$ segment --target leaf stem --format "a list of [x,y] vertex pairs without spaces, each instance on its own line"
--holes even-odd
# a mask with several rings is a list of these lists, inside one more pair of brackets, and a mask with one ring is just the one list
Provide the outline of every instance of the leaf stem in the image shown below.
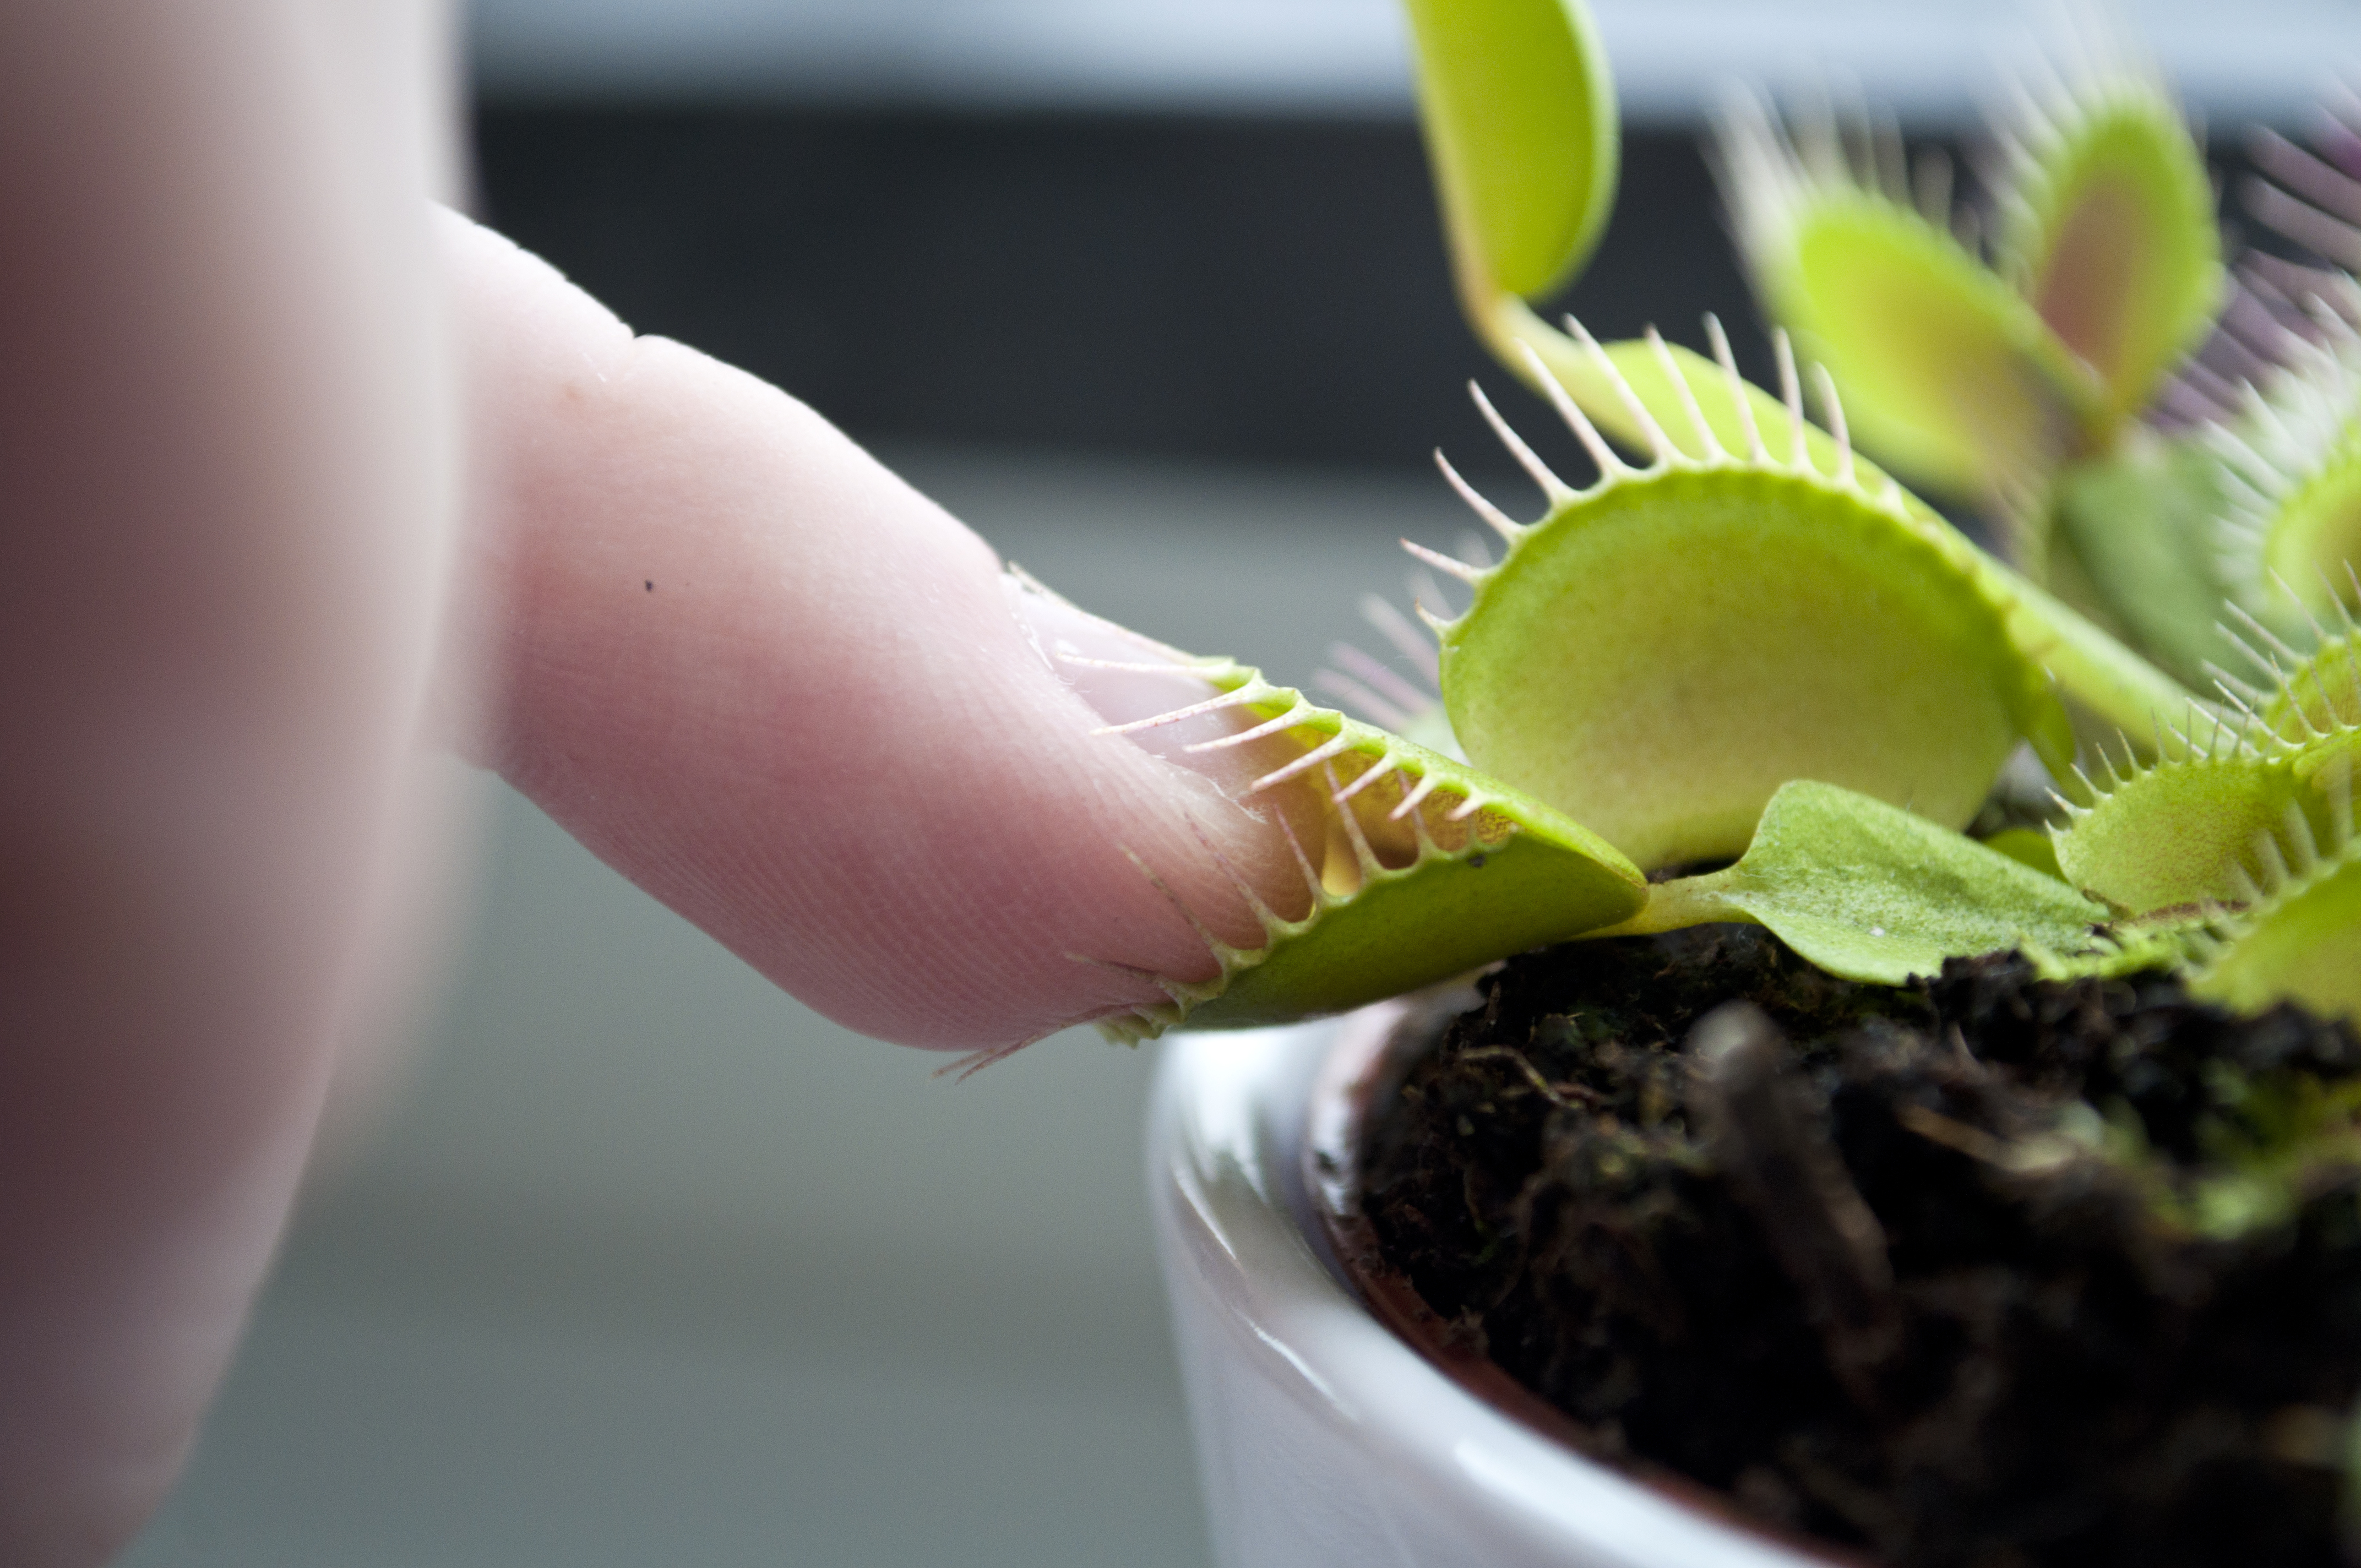
[[1651,885],[1648,902],[1631,916],[1616,925],[1586,932],[1577,939],[1659,934],[1709,923],[1727,922],[1760,924],[1754,916],[1725,900],[1722,894],[1736,867],[1715,872],[1670,880]]

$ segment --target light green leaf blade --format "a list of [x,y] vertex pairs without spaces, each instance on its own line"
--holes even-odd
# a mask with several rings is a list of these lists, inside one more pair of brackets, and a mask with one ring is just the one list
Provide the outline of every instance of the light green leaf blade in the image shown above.
[[2093,69],[2082,81],[2039,104],[2030,99],[2003,140],[2008,153],[1997,192],[1999,264],[2063,343],[2094,370],[2106,389],[2103,420],[2110,424],[2130,418],[2147,403],[2173,365],[2202,338],[2225,296],[2225,277],[2211,181],[2202,156],[2166,87],[2147,72],[2118,65]]
[[1611,74],[1584,0],[1406,0],[1415,44],[1422,122],[1455,269],[1472,310],[1481,311],[1497,293],[1538,297],[1566,282],[1596,246],[1613,203],[1619,159],[1618,116]]
[[1348,1010],[1627,916],[1646,898],[1642,873],[1595,833],[1466,766],[1268,683],[1253,669],[1223,660],[1201,660],[1193,667],[1257,718],[1275,724],[1294,756],[1256,790],[1289,821],[1309,820],[1317,829],[1299,833],[1311,905],[1300,918],[1285,918],[1254,900],[1267,937],[1263,946],[1242,949],[1202,932],[1220,969],[1211,981],[1157,981],[1168,999],[1101,1022],[1102,1034],[1127,1042],[1154,1036],[1169,1027],[1249,1027]]
[[1847,979],[1890,985],[1939,972],[1944,959],[2015,948],[2069,953],[2089,948],[2106,910],[2051,877],[1906,810],[1826,784],[1801,779],[1783,786],[1772,799],[1745,856],[1724,871],[1658,884],[1647,908],[1627,925],[1598,935],[1662,931],[1715,920],[1741,920],[1764,926],[1817,966]]

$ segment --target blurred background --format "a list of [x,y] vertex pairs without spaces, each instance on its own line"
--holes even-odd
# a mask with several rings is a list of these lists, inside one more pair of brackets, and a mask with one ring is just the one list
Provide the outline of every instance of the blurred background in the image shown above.
[[[1148,1234],[1137,1133],[1153,1055],[1059,1036],[961,1086],[928,1078],[941,1059],[866,1043],[804,1011],[600,865],[512,795],[479,780],[488,821],[471,918],[397,1103],[312,1194],[184,1485],[127,1561],[140,1568],[602,1568],[609,1564],[1201,1564],[1206,1560],[1191,1460]],[[1396,0],[478,0],[468,22],[478,209],[625,316],[774,379],[844,425],[1013,557],[1082,603],[1192,650],[1237,653],[1300,683],[1356,623],[1356,598],[1400,583],[1400,535],[1448,544],[1463,518],[1427,465],[1438,442],[1482,478],[1501,469],[1462,389],[1479,375],[1529,430],[1543,420],[1475,350],[1455,315],[1414,126]],[[1565,302],[1607,336],[1654,323],[1694,343],[1701,310],[1752,323],[1696,144],[1710,93],[1730,79],[1850,78],[1921,135],[1953,138],[2048,13],[1960,0],[1594,0],[1630,118],[1622,191],[1606,247]],[[2334,70],[2361,62],[2356,0],[2150,0],[2116,8],[2176,76],[2231,168],[2244,123],[2297,126]]]

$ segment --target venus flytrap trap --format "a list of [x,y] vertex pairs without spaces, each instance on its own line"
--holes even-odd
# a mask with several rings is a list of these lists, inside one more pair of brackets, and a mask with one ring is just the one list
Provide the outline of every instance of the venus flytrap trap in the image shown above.
[[2223,302],[2225,280],[2210,180],[2202,156],[2158,71],[2110,38],[2074,39],[2062,74],[2037,53],[2011,82],[2015,102],[1996,129],[1998,168],[1993,192],[1994,265],[2100,389],[2080,437],[2086,447],[2103,448],[2147,407],[2161,382],[2202,339]]
[[1898,133],[1883,130],[1849,145],[1829,109],[1791,130],[1760,100],[1741,97],[1725,111],[1717,173],[1766,310],[1794,333],[1803,349],[1825,364],[1855,404],[1861,439],[1906,474],[1948,492],[1982,499],[2034,469],[2099,397],[2093,379],[2049,330],[2034,305],[1983,264],[1952,230],[1948,178],[1921,179],[1915,192],[1906,183]]
[[2223,922],[2220,939],[2192,946],[2200,963],[2191,980],[2191,992],[2243,1012],[2257,1012],[2290,1000],[2324,1015],[2353,1017],[2361,1013],[2356,977],[2361,970],[2361,843],[2352,837],[2348,806],[2341,844],[2328,852],[2300,850],[2291,866],[2272,861],[2254,896]]
[[1137,1041],[1184,1021],[1197,1026],[1244,1026],[1347,1009],[1422,984],[1447,978],[1510,951],[1561,939],[1624,917],[1645,901],[1645,878],[1609,843],[1554,810],[1448,758],[1273,685],[1248,666],[1207,658],[1185,665],[1222,695],[1157,717],[1107,728],[1110,734],[1131,732],[1222,707],[1250,714],[1256,722],[1232,735],[1195,744],[1206,750],[1281,736],[1300,751],[1243,791],[1246,802],[1291,791],[1321,827],[1309,844],[1283,810],[1279,817],[1305,884],[1307,912],[1293,919],[1279,915],[1242,879],[1233,880],[1265,930],[1266,943],[1251,949],[1228,945],[1190,917],[1221,969],[1212,981],[1192,983],[1148,975],[1169,999],[1101,1023],[1109,1038]]
[[[1475,591],[1466,614],[1437,625],[1445,710],[1470,760],[1586,822],[1649,869],[1738,855],[1772,793],[1789,780],[1811,776],[1893,801],[1955,828],[1973,817],[2014,746],[2027,737],[2061,766],[2071,757],[2071,731],[2047,677],[2012,641],[2004,606],[1910,520],[1894,484],[1871,494],[1850,460],[1840,406],[1826,398],[1839,447],[1833,475],[1812,464],[1791,361],[1774,459],[1722,342],[1722,377],[1746,434],[1735,451],[1725,448],[1692,397],[1682,400],[1697,457],[1675,446],[1595,344],[1590,350],[1653,453],[1644,469],[1623,464],[1561,388],[1555,402],[1601,470],[1597,485],[1577,493],[1549,471],[1479,398],[1479,405],[1552,502],[1541,521],[1523,526],[1465,491],[1509,547],[1499,565],[1476,570],[1422,550],[1431,564],[1463,576]],[[1668,380],[1677,374],[1664,345],[1650,340]]]
[[2265,839],[2284,845],[2291,811],[2301,820],[2300,837],[2308,843],[2319,830],[2330,806],[2298,776],[2295,760],[2226,740],[2149,767],[2103,768],[2097,782],[2086,782],[2088,803],[2066,806],[2069,820],[2052,838],[2060,875],[2134,922],[2203,918],[2250,900],[2251,857]]

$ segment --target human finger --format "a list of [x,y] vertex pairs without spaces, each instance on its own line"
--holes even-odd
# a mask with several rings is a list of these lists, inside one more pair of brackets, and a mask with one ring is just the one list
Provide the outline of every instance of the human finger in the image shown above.
[[[1171,746],[1094,732],[1142,702],[1180,705],[1211,690],[1184,674],[1163,677],[1163,696],[1082,678],[1044,649],[1037,624],[1065,610],[1012,601],[990,548],[790,396],[670,341],[638,337],[548,267],[454,214],[444,234],[470,368],[471,425],[488,488],[470,533],[472,602],[456,655],[489,672],[496,697],[480,755],[603,858],[803,1000],[863,1033],[928,1047],[991,1048],[1161,997],[1152,975],[1202,981],[1216,970],[1204,934],[1245,947],[1263,939],[1232,872],[1284,907],[1308,899],[1271,813],[1249,809]],[[1233,719],[1214,715],[1177,734],[1198,740]]]

